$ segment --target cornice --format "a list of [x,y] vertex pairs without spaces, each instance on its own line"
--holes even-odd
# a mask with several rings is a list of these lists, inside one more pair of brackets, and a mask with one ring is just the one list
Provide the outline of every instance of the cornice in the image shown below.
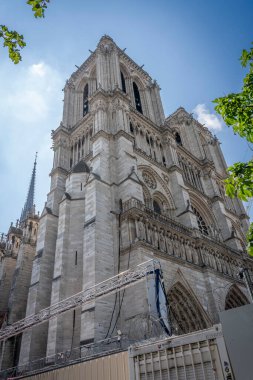
[[115,135],[114,133],[113,137],[115,140],[121,138],[119,137],[124,137],[132,143],[134,143],[134,139],[135,140],[133,136],[123,130],[118,131]]
[[55,167],[57,168],[53,168],[50,173],[49,175],[52,177],[55,174],[64,174],[62,175],[66,176],[70,173],[69,172],[67,169],[60,167]]
[[59,126],[56,130],[52,130],[51,133],[51,138],[54,139],[60,134],[62,133],[67,135],[68,137],[70,134],[70,130],[65,126],[64,126],[62,122],[61,122]]
[[69,129],[70,136],[71,134],[72,136],[73,132],[76,132],[79,127],[82,126],[83,126],[83,124],[87,123],[87,124],[93,121],[93,116],[90,112],[88,113],[82,118],[78,121],[77,122],[74,126]]
[[113,136],[112,134],[107,132],[103,130],[99,130],[98,132],[91,137],[91,142],[93,142],[94,143],[98,138],[103,137],[109,140],[111,140]]

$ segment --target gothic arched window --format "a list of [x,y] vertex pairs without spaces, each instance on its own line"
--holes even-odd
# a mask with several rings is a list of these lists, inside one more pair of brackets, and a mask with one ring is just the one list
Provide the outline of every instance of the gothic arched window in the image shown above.
[[159,203],[155,200],[153,200],[153,208],[156,213],[161,214],[161,208]]
[[86,84],[84,88],[83,95],[83,116],[85,116],[88,112],[88,107],[89,109],[88,104],[88,84]]
[[176,142],[178,145],[182,145],[182,142],[180,134],[177,132],[176,131],[175,138]]
[[120,72],[121,76],[121,81],[122,91],[126,93],[126,87],[125,80],[124,76],[122,72]]
[[140,112],[141,113],[143,113],[142,108],[140,95],[138,87],[136,83],[134,81],[133,83],[133,87],[135,102],[136,110]]
[[197,208],[192,207],[193,211],[196,216],[198,225],[198,227],[201,233],[205,235],[209,235],[208,230],[208,229],[204,220],[200,214],[196,209]]

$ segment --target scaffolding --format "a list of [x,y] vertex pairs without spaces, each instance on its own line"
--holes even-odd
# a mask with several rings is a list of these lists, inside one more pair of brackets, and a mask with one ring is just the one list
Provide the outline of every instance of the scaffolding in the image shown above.
[[148,275],[154,273],[155,270],[160,269],[160,264],[158,260],[150,260],[138,265],[134,270],[130,269],[121,273],[89,288],[70,297],[52,305],[40,311],[36,314],[31,315],[10,325],[5,327],[0,330],[0,341],[4,341],[9,338],[23,332],[47,321],[65,312],[80,306],[84,306],[98,299],[115,293],[135,284],[143,279]]

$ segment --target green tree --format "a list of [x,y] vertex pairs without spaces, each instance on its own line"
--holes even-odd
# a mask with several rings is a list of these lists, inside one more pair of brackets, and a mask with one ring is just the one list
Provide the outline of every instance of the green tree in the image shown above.
[[[243,50],[240,60],[243,67],[249,69],[243,81],[241,92],[237,93],[232,93],[216,99],[212,102],[216,103],[215,110],[220,114],[227,125],[233,128],[234,132],[244,138],[250,143],[253,143],[253,46],[248,50]],[[237,162],[228,168],[228,177],[225,181],[226,193],[230,198],[237,197],[244,201],[247,201],[253,197],[253,161],[252,159],[248,162]],[[253,223],[251,223],[247,234],[248,252],[253,257]]]
[[[19,63],[22,59],[20,52],[20,49],[23,49],[26,45],[23,35],[19,34],[16,30],[11,30],[5,25],[0,25],[0,37],[3,41],[3,46],[8,48],[9,57],[13,62],[15,64]],[[31,6],[35,18],[43,18],[45,10],[50,0],[27,0],[26,3]]]

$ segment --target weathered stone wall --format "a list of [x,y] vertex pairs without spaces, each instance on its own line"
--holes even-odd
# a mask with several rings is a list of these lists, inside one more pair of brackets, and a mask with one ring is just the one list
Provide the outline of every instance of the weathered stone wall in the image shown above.
[[[247,225],[247,217],[240,201],[229,204],[218,185],[225,175],[225,163],[217,139],[181,107],[165,120],[157,83],[122,51],[115,45],[111,38],[105,36],[100,41],[97,50],[66,82],[63,121],[53,134],[54,159],[50,190],[40,223],[36,256],[34,261],[26,315],[32,314],[81,290],[85,290],[119,272],[151,258],[159,258],[164,275],[166,292],[174,299],[173,291],[184,289],[193,308],[201,315],[201,324],[207,326],[218,321],[218,310],[224,309],[226,295],[231,285],[237,283],[238,292],[246,295],[244,284],[237,278],[237,268],[243,264],[245,232]],[[70,349],[74,346],[102,339],[114,333],[117,327],[134,338],[146,333],[149,326],[144,322],[149,313],[146,285],[144,281],[116,296],[112,295],[60,316],[46,324],[41,325],[23,334],[20,360],[21,364],[30,360]],[[88,113],[83,112],[83,90],[88,83]],[[248,264],[251,271],[253,267],[250,259]],[[122,74],[126,82],[123,87]],[[138,332],[136,326],[143,326]]]

